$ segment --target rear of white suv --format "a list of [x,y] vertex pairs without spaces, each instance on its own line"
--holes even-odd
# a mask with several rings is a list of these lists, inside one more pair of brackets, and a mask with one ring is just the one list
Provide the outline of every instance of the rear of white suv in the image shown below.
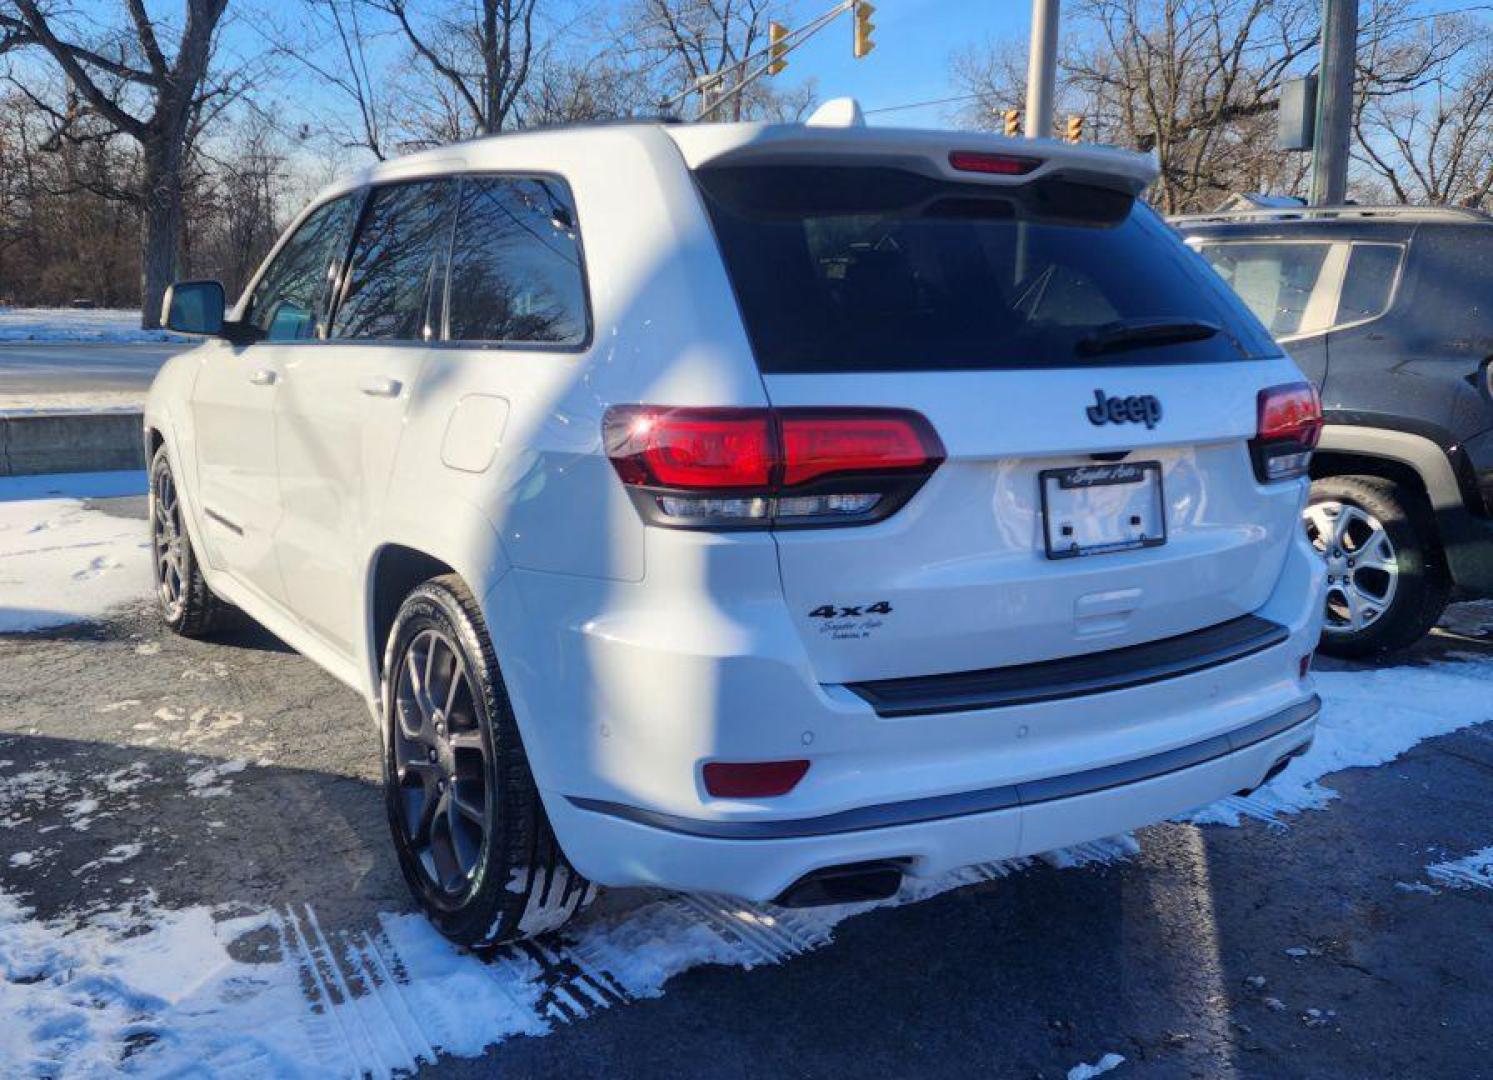
[[[445,933],[476,945],[551,924],[578,903],[578,881],[685,888],[795,904],[878,897],[912,876],[1113,834],[1259,784],[1309,743],[1317,705],[1307,667],[1319,630],[1321,564],[1296,526],[1321,413],[1312,390],[1235,297],[1137,198],[1153,168],[1140,156],[978,135],[803,126],[608,127],[480,140],[378,168],[328,198],[358,201],[314,307],[324,324],[285,361],[242,328],[233,349],[178,360],[157,385],[147,417],[162,469],[179,475],[183,518],[157,549],[207,539],[200,586],[239,604],[366,694],[385,728],[392,828],[410,885]],[[182,406],[214,366],[269,371],[279,500],[262,537],[254,519],[226,524],[195,478],[223,467]],[[427,208],[407,242],[378,213],[407,195]],[[392,340],[376,297],[399,295],[415,340]],[[378,287],[379,255],[393,249],[414,284]],[[362,453],[357,491],[317,468]],[[172,625],[196,609],[177,597]]]
[[816,132],[811,128],[766,135],[696,128],[671,132],[691,165],[749,340],[765,401],[752,407],[684,408],[655,396],[609,409],[607,448],[647,527],[647,577],[628,589],[609,588],[594,617],[568,620],[594,679],[582,692],[601,716],[603,753],[548,805],[558,833],[579,870],[602,882],[653,883],[792,902],[872,896],[906,873],[925,875],[983,859],[1031,853],[1133,827],[1257,784],[1309,741],[1316,705],[1305,669],[1319,630],[1312,612],[1320,575],[1295,525],[1319,408],[1297,370],[1214,278],[1135,197],[1145,164],[1121,155],[1068,162],[940,135]]

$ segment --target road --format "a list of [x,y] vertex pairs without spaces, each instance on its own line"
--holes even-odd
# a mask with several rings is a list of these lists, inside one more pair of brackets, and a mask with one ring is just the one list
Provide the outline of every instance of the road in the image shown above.
[[191,346],[177,343],[91,343],[70,342],[42,343],[0,343],[0,397],[7,401],[44,403],[49,399],[76,399],[88,394],[122,395],[133,394],[142,400],[157,370],[171,356]]
[[[1493,889],[1429,889],[1426,864],[1493,844],[1488,808],[1493,765],[1493,722],[1425,741],[1388,766],[1344,771],[1325,780],[1341,796],[1321,810],[1235,828],[1165,824],[1141,831],[1139,853],[1063,870],[1038,860],[927,900],[850,917],[817,937],[790,917],[727,926],[739,906],[712,900],[695,907],[646,891],[607,894],[573,932],[502,954],[486,967],[516,1001],[534,1001],[551,1029],[512,1036],[474,1057],[441,1056],[422,1076],[793,1077],[1058,1077],[1111,1051],[1128,1059],[1114,1076],[1246,1078],[1493,1075]],[[166,636],[148,611],[107,623],[0,640],[0,866],[5,886],[44,919],[135,904],[147,889],[164,910],[206,904],[276,912],[276,932],[256,945],[265,964],[300,961],[309,1004],[296,1023],[319,1024],[318,1053],[376,1071],[367,1048],[382,1026],[414,1032],[420,965],[377,934],[381,914],[411,910],[387,842],[378,782],[378,741],[358,697],[247,623],[211,643]],[[621,971],[670,935],[699,944],[709,960],[670,979],[657,997],[634,991]],[[1407,659],[1428,669],[1493,663],[1493,641],[1442,634]],[[610,924],[610,961],[575,944]],[[461,1015],[460,983],[447,1003],[424,1006],[444,1024]],[[348,1022],[345,998],[371,1003],[370,1021]],[[140,500],[123,500],[114,512],[141,515]]]

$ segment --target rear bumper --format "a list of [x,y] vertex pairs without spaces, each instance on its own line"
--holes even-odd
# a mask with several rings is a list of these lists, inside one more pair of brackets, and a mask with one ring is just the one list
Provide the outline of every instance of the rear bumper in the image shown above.
[[914,876],[929,877],[971,864],[1035,854],[1147,825],[1263,782],[1275,766],[1310,743],[1320,702],[1314,695],[1235,731],[1144,758],[1028,783],[863,808],[818,818],[739,822],[697,820],[579,798],[555,799],[549,810],[571,858],[584,874],[609,885],[650,885],[722,893],[756,901],[772,900],[808,873],[837,865],[885,861],[898,863]]

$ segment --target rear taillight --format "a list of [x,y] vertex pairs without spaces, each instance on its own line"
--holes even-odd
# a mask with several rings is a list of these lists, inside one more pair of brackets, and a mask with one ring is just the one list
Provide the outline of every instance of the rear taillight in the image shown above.
[[1259,392],[1257,434],[1250,444],[1257,479],[1263,482],[1283,481],[1305,476],[1309,469],[1312,453],[1320,437],[1323,421],[1320,399],[1315,388],[1310,383],[1293,383],[1269,388]]
[[609,408],[604,421],[605,449],[645,520],[670,527],[723,529],[857,524],[883,519],[905,504],[944,459],[943,446],[925,418],[916,412],[894,409],[714,409],[628,405]]

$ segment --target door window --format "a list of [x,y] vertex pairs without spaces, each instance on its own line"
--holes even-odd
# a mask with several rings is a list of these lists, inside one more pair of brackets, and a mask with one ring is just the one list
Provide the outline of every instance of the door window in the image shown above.
[[450,206],[456,182],[442,180],[405,183],[377,188],[372,195],[355,239],[346,288],[333,316],[332,338],[399,340],[426,340],[436,336],[430,287],[437,254],[443,254],[449,242]]
[[328,296],[346,245],[358,196],[351,194],[335,199],[312,212],[276,254],[254,287],[244,319],[261,330],[269,341],[291,341],[317,338],[323,334]]
[[1331,325],[1335,306],[1329,302],[1334,283],[1323,273],[1332,244],[1323,243],[1228,243],[1202,246],[1201,254],[1235,291],[1276,338],[1322,331]]
[[563,181],[544,177],[474,177],[464,180],[450,266],[447,337],[452,340],[581,345],[587,337],[588,321],[580,246],[571,194]]

